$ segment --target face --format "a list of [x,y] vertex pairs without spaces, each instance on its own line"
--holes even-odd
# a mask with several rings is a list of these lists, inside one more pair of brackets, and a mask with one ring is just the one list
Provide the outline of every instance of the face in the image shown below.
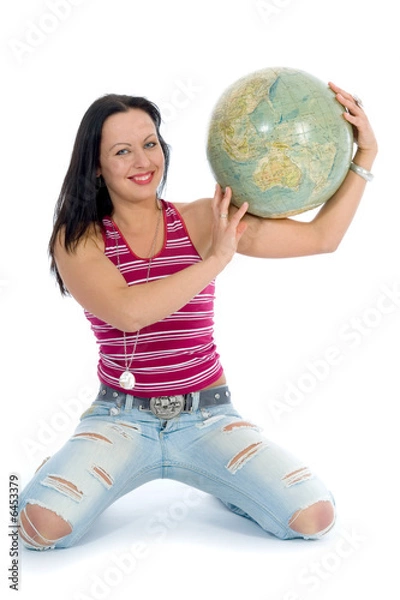
[[127,112],[118,113],[107,118],[103,125],[100,149],[100,165],[96,175],[102,175],[111,197],[114,206],[119,203],[130,203],[137,201],[154,200],[164,172],[164,155],[157,134],[155,126],[150,116],[144,111],[140,109],[131,109]]

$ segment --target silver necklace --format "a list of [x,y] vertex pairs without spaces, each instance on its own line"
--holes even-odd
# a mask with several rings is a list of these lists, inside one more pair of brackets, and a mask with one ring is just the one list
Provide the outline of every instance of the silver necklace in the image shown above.
[[[119,384],[124,389],[131,390],[135,387],[136,379],[134,375],[130,369],[136,352],[140,330],[137,330],[132,352],[129,358],[127,352],[127,339],[125,330],[123,333],[124,350],[125,360],[125,369],[119,378]],[[153,239],[150,251],[149,260],[146,278],[146,283],[148,283],[150,274],[151,267],[157,241],[162,211],[162,204],[158,204],[157,200],[159,211],[154,239]],[[117,267],[120,272],[120,260],[118,238],[114,225],[112,222],[114,231],[116,235],[115,241],[117,252]]]

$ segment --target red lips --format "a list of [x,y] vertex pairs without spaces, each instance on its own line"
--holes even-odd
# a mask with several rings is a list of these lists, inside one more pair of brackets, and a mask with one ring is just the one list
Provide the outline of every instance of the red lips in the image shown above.
[[154,172],[147,172],[145,173],[137,174],[133,176],[129,177],[129,179],[133,182],[138,185],[145,185],[150,184],[154,176]]

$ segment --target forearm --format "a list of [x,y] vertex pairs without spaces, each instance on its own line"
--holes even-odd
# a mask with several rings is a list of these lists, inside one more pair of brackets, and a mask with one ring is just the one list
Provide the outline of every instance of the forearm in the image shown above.
[[177,311],[206,287],[224,268],[232,257],[211,252],[202,260],[170,275],[162,276],[158,279],[151,280],[152,273],[150,268],[150,279],[146,282],[128,284],[124,277],[110,260],[102,253],[93,253],[89,259],[80,248],[79,256],[64,252],[63,257],[57,264],[62,264],[61,275],[69,292],[84,309],[102,321],[121,331],[134,332],[160,320]]
[[[331,199],[327,201],[312,221],[304,222],[293,219],[274,220],[257,218],[250,215],[246,217],[249,227],[239,247],[239,252],[249,256],[264,258],[283,258],[310,255],[331,252],[335,250],[345,234],[353,218],[358,207],[366,186],[366,181],[353,171],[349,171],[341,187]],[[371,170],[376,154],[376,149],[367,152],[358,150],[354,158],[354,162],[367,170]]]
[[118,296],[118,308],[111,324],[119,329],[131,332],[139,330],[153,323],[160,321],[181,308],[206,287],[223,269],[225,265],[214,255],[206,259],[165,278],[150,282],[124,288]]
[[[312,226],[317,233],[322,245],[322,251],[326,252],[330,252],[335,250],[343,238],[357,210],[366,187],[367,183],[361,176],[350,170],[340,188],[322,208],[312,222]],[[363,168],[371,171],[376,155],[376,150],[363,151],[359,149],[354,156],[353,162]]]
[[208,251],[201,261],[165,278],[144,284],[124,288],[121,301],[117,306],[122,309],[118,311],[118,318],[121,324],[118,328],[128,331],[135,331],[160,320],[177,311],[186,304],[209,284],[227,265],[235,254],[239,241],[248,226],[241,221],[248,207],[247,203],[243,204],[229,220],[222,217],[227,214],[230,204],[231,194],[229,188],[224,194],[218,185],[212,203],[214,218],[210,223],[211,235],[207,236],[209,243]]

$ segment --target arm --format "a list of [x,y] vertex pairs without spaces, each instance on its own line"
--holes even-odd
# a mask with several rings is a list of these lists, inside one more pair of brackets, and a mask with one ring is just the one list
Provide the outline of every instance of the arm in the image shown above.
[[136,331],[177,311],[210,283],[227,266],[237,249],[237,245],[246,227],[241,220],[247,208],[246,204],[229,220],[220,218],[220,214],[229,211],[229,194],[222,195],[217,188],[212,204],[214,222],[211,242],[202,261],[168,277],[155,281],[137,285],[129,286],[116,267],[104,254],[104,246],[100,232],[87,236],[73,252],[67,252],[60,237],[55,249],[55,257],[58,270],[68,290],[81,306],[107,323],[123,331]]
[[[244,220],[248,225],[247,231],[240,241],[238,252],[246,255],[259,257],[274,258],[301,256],[335,251],[346,232],[355,214],[367,183],[353,171],[349,171],[343,183],[337,192],[324,205],[313,220],[309,222],[303,222],[290,219],[274,220],[257,218],[247,214]],[[364,111],[355,102],[352,96],[331,83],[330,88],[336,93],[337,100],[349,111],[342,116],[352,124],[355,131],[355,139],[358,145],[357,151],[354,157],[354,162],[367,170],[371,169],[377,153],[377,145],[375,137]]]

